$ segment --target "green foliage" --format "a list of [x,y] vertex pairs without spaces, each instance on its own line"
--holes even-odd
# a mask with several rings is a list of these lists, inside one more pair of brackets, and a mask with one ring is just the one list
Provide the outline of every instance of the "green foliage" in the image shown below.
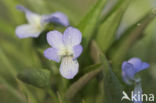
[[116,69],[115,71],[119,72],[119,71],[118,67],[119,68],[127,53],[129,49],[141,36],[142,34],[143,36],[143,32],[150,22],[155,18],[156,14],[150,11],[150,12],[145,15],[141,20],[137,21],[134,25],[127,29],[120,39],[118,41],[114,42],[114,44],[112,48],[109,53],[112,60],[113,65],[114,69]]
[[105,97],[107,102],[110,103],[117,103],[115,102],[119,103],[121,100],[123,88],[120,82],[119,81],[119,80],[113,72],[111,67],[110,66],[108,61],[104,55],[102,55],[101,58],[102,58],[101,61],[103,62],[103,66],[102,69],[103,67],[104,82],[104,92],[106,97]]
[[109,17],[100,27],[96,36],[96,40],[98,44],[102,51],[106,52],[112,44],[115,39],[115,34],[117,30],[118,29],[124,13],[126,10],[129,4],[130,0],[126,0],[126,2],[122,2],[122,4],[120,4],[120,8],[116,9],[116,11],[115,11],[110,15],[109,16]]
[[82,33],[83,35],[83,39],[84,39],[83,41],[84,47],[88,47],[87,46],[92,36],[93,34],[94,36],[93,32],[95,31],[95,28],[98,24],[100,17],[100,15],[104,7],[106,0],[98,0],[97,2],[84,18],[82,20],[78,26],[78,27]]
[[104,91],[103,99],[104,98],[106,99],[101,101],[105,102],[103,101],[110,103],[114,103],[119,102],[121,101],[120,97],[121,98],[123,89],[122,85],[117,77],[112,70],[112,68],[106,57],[99,48],[96,42],[94,42],[94,46],[97,51],[99,51],[99,56],[98,56],[102,65],[100,68],[101,68],[103,76],[102,81],[103,85],[102,89],[103,87],[102,91],[103,89]]
[[[99,74],[102,70],[101,69],[97,69],[92,71],[88,73],[87,73],[83,76],[77,81],[70,86],[65,95],[67,99],[71,99],[76,95],[78,91],[82,89],[88,82]],[[94,67],[89,67],[91,69]]]

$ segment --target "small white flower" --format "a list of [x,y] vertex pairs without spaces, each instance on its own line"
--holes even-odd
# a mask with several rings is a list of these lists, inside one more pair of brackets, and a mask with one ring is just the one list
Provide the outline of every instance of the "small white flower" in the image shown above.
[[16,35],[20,38],[34,37],[34,38],[38,37],[43,30],[44,30],[46,25],[51,22],[56,24],[56,23],[64,26],[68,26],[69,24],[67,16],[60,12],[56,12],[52,14],[48,15],[40,15],[32,12],[26,8],[22,6],[18,5],[20,6],[17,6],[17,10],[18,9],[24,12],[26,16],[26,18],[28,22],[28,24],[24,24],[17,27],[16,30]]

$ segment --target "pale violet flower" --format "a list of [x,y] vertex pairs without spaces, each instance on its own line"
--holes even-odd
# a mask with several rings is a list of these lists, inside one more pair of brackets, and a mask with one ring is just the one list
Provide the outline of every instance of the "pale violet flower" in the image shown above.
[[26,18],[28,22],[28,24],[24,24],[17,27],[16,30],[16,35],[20,38],[34,37],[34,38],[38,37],[43,30],[44,30],[46,25],[51,22],[57,24],[63,25],[64,26],[68,26],[69,24],[68,19],[66,15],[60,12],[56,12],[52,14],[48,15],[41,15],[33,12],[22,6],[18,5],[17,8],[18,9],[24,12],[26,16]]
[[60,69],[59,69],[62,76],[67,79],[71,79],[78,73],[79,65],[77,59],[80,55],[81,54],[83,49],[81,45],[80,45],[82,37],[82,36],[81,32],[77,29],[72,27],[68,27],[64,32],[63,34],[60,32],[55,30],[47,33],[47,40],[48,42],[52,47],[44,51],[44,56],[50,60],[57,61],[55,62],[59,62],[61,61]]
[[149,64],[145,62],[143,62],[138,58],[131,58],[130,60],[126,61],[123,62],[122,67],[122,75],[124,82],[128,84],[132,84],[132,81],[136,81],[140,78],[135,78],[135,74],[143,70],[148,68],[149,66]]

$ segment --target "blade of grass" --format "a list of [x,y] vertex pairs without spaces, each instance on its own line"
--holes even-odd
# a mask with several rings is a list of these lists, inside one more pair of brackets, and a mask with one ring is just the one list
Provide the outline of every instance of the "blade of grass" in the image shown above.
[[117,3],[110,9],[108,13],[104,14],[101,18],[103,19],[100,19],[100,23],[104,23],[117,9],[121,7],[119,6],[121,6],[123,2],[126,2],[123,0],[117,0]]
[[99,74],[102,70],[103,69],[97,69],[93,71],[92,71],[88,73],[87,73],[79,79],[79,80],[72,84],[66,92],[65,94],[65,98],[69,99],[70,100],[84,87],[87,83]]
[[110,65],[110,64],[107,58],[106,57],[99,48],[96,42],[94,40],[94,47],[98,50],[94,50],[99,52],[99,56],[96,57],[99,57],[98,60],[100,59],[100,60],[102,64],[101,69],[102,69],[103,77],[102,84],[103,82],[104,87],[100,89],[104,90],[104,92],[103,96],[104,96],[102,100],[102,103],[106,102],[111,103],[120,103],[120,100],[123,88],[122,87],[121,82],[120,84],[119,80],[115,74],[113,73],[112,68]]
[[115,35],[118,29],[123,16],[125,12],[128,7],[129,3],[130,0],[127,0],[121,4],[120,7],[121,8],[119,8],[114,12],[109,17],[99,28],[96,36],[96,40],[99,46],[104,53],[106,53],[106,52],[112,44],[113,43],[115,39]]
[[111,68],[109,63],[107,59],[103,53],[101,56],[101,60],[103,63],[103,68],[102,66],[103,70],[104,81],[103,79],[104,87],[104,95],[105,97],[103,98],[107,99],[102,101],[107,101],[109,103],[119,103],[121,102],[122,92],[123,88],[120,82],[119,81],[119,80],[116,76],[112,71],[112,68]]
[[97,2],[93,7],[84,18],[80,22],[78,26],[78,27],[82,33],[84,39],[83,42],[84,48],[86,48],[92,36],[92,34],[94,30],[97,25],[98,22],[100,18],[100,15],[104,7],[106,0],[98,0]]

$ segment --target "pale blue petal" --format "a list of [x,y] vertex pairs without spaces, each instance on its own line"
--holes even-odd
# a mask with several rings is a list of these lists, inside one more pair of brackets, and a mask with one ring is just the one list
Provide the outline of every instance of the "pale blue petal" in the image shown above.
[[136,70],[136,72],[140,72],[140,71],[145,69],[149,67],[149,64],[145,62],[143,62],[138,58],[133,58],[128,61],[128,62],[132,64],[133,64],[133,65]]
[[58,62],[60,62],[61,57],[58,55],[57,50],[58,49],[53,48],[49,48],[44,51],[44,55],[47,59],[52,60]]
[[124,73],[126,72],[122,72],[122,78],[125,83],[129,85],[133,84],[132,83],[132,80],[128,78],[126,74]]
[[148,63],[144,62],[142,62],[142,65],[141,70],[143,70],[149,68],[150,65]]
[[20,38],[34,37],[35,38],[39,36],[41,32],[41,30],[36,29],[34,26],[26,24],[22,25],[21,25],[17,27],[16,26],[16,31],[15,31],[17,36]]
[[140,68],[141,68],[142,64],[142,61],[138,58],[135,57],[131,59],[127,62],[130,63],[134,66],[134,67],[136,70]]
[[130,82],[130,81],[134,80],[132,81],[138,81],[136,80],[140,78],[135,78],[135,75],[137,72],[141,72],[140,71],[145,69],[149,67],[149,64],[145,62],[143,62],[138,58],[134,58],[130,59],[128,62],[123,62],[122,67],[122,73],[123,79],[128,85]]
[[80,45],[75,46],[73,48],[74,53],[73,56],[74,54],[74,59],[78,58],[81,54],[83,50],[83,47]]
[[134,80],[134,76],[136,72],[135,69],[132,64],[131,64],[127,62],[123,62],[122,67],[122,76],[124,81],[128,84],[130,84],[130,81]]
[[57,24],[63,25],[64,26],[68,26],[69,24],[68,17],[64,14],[60,12],[56,12],[50,15],[44,15],[42,21],[45,22],[49,23],[50,22]]
[[72,47],[80,44],[81,42],[82,36],[81,32],[77,29],[72,27],[68,27],[64,32],[63,37],[63,41],[66,46],[71,46]]
[[141,67],[137,69],[137,72],[139,72],[143,70],[148,68],[149,66],[149,64],[145,62],[142,62]]
[[76,61],[78,60],[73,60],[73,58],[69,56],[65,57],[63,57],[61,63],[60,68],[60,72],[63,77],[67,79],[73,79],[78,72],[79,66],[78,62]]
[[62,34],[60,32],[56,31],[51,31],[47,33],[47,40],[50,45],[54,48],[62,48],[64,46],[63,43],[62,38]]
[[38,14],[31,12],[27,12],[26,15],[26,17],[28,21],[30,24],[34,24],[40,26],[41,26],[41,16]]
[[17,9],[26,13],[26,12],[30,12],[28,9],[21,5],[17,5],[16,7]]
[[127,76],[128,77],[131,79],[135,77],[134,76],[136,72],[136,71],[133,65],[127,62],[124,62],[122,66],[122,71],[125,72],[125,73]]
[[15,7],[18,9],[19,9],[19,10],[24,12],[28,21],[30,24],[41,25],[41,15],[31,12],[31,11],[23,6],[19,5]]
[[128,63],[129,62],[125,61],[122,63],[122,70],[124,70],[126,66]]

